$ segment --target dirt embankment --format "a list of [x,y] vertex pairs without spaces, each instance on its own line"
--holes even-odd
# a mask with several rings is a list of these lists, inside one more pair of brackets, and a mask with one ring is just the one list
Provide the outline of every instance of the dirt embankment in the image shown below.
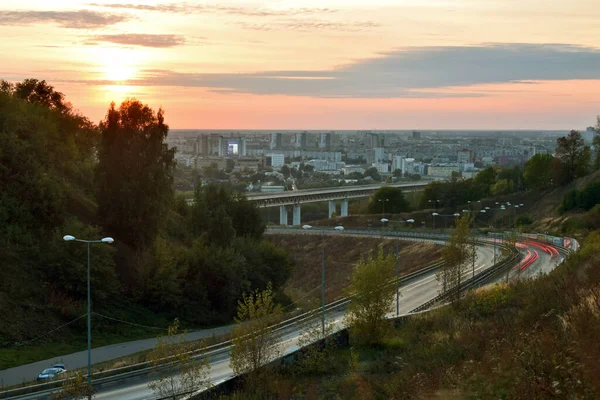
[[[266,238],[278,246],[287,249],[294,263],[291,276],[285,286],[284,291],[293,300],[298,302],[299,307],[305,307],[320,300],[322,249],[322,238],[317,235],[267,235]],[[325,295],[327,303],[344,296],[344,290],[348,286],[353,268],[360,259],[366,257],[370,251],[377,251],[378,245],[383,244],[385,253],[396,253],[396,241],[377,238],[363,238],[341,236],[325,236],[325,268],[326,288]],[[426,266],[436,261],[440,256],[440,247],[429,243],[403,242],[399,241],[400,253],[400,274],[405,274]]]

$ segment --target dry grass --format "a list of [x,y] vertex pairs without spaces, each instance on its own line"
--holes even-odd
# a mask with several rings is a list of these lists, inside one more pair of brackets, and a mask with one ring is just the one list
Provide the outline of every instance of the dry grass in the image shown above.
[[[296,302],[300,298],[299,306],[307,306],[311,300],[318,300],[321,292],[317,289],[321,283],[322,240],[320,236],[314,235],[270,235],[266,237],[279,247],[287,249],[294,263],[293,269],[290,277],[284,288],[285,293]],[[345,287],[349,284],[353,267],[361,258],[366,256],[370,251],[376,251],[379,244],[383,244],[385,252],[395,252],[396,240],[382,240],[378,238],[360,238],[344,236],[326,236],[325,245],[326,302],[333,301],[343,296]],[[439,247],[430,243],[401,242],[400,243],[400,273],[405,274],[431,264],[440,257]]]

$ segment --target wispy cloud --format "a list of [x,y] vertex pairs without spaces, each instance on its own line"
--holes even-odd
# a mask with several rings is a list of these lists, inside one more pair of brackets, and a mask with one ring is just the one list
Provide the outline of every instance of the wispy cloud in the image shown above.
[[337,10],[329,8],[299,8],[280,10],[276,10],[265,8],[237,7],[231,6],[205,5],[197,5],[186,3],[162,3],[154,5],[148,4],[114,3],[112,4],[90,3],[89,6],[123,10],[148,11],[189,14],[196,13],[218,13],[243,16],[274,17],[284,17],[304,15],[329,14],[337,12]]
[[381,25],[377,23],[368,21],[364,22],[359,21],[351,22],[336,22],[307,19],[291,19],[286,21],[279,21],[263,23],[258,23],[236,22],[237,25],[245,29],[264,31],[279,31],[283,30],[287,31],[310,32],[325,30],[330,30],[344,32],[356,32],[380,27]]
[[185,44],[185,39],[182,35],[166,34],[106,34],[104,35],[96,35],[86,41],[86,44],[96,44],[100,42],[124,45],[160,48],[164,48],[173,47]]
[[105,13],[87,10],[79,10],[77,11],[0,11],[0,24],[7,25],[26,25],[40,23],[53,23],[65,28],[80,29],[84,29],[101,28],[130,20],[130,16],[119,14],[109,13]]
[[[205,87],[220,93],[270,94],[300,96],[343,98],[463,97],[485,96],[480,90],[461,90],[459,94],[449,88],[496,83],[521,83],[545,80],[600,79],[600,49],[569,45],[545,44],[490,44],[470,47],[419,47],[384,53],[376,58],[362,60],[330,70],[316,71],[281,71],[235,74],[180,73],[166,70],[145,70],[137,80],[128,81],[129,85]],[[95,84],[108,84],[104,81],[94,81]]]

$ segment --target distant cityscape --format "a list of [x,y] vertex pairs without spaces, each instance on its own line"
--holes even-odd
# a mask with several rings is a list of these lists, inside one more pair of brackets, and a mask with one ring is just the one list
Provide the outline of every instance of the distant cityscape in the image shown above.
[[[238,178],[261,172],[274,173],[279,179],[251,183],[245,190],[269,192],[302,189],[289,174],[280,175],[281,169],[296,170],[309,167],[311,172],[327,175],[334,182],[341,184],[367,183],[371,180],[395,181],[401,179],[424,179],[473,178],[480,170],[493,165],[507,166],[524,164],[535,154],[554,153],[557,137],[567,135],[567,131],[374,131],[367,130],[353,131],[228,131],[172,130],[167,140],[168,146],[176,148],[177,163],[193,169],[203,169],[211,167],[220,171],[235,172]],[[595,128],[589,127],[581,133],[586,144],[591,145],[596,132]]]

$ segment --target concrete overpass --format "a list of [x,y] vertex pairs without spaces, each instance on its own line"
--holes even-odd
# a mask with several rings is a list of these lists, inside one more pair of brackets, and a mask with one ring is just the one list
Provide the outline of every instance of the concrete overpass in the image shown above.
[[333,188],[312,189],[271,193],[248,193],[247,198],[259,207],[280,207],[280,225],[287,225],[287,206],[293,206],[293,225],[301,225],[301,204],[305,203],[329,201],[329,219],[335,211],[336,213],[336,201],[341,199],[341,211],[340,216],[348,216],[348,200],[352,198],[357,198],[370,197],[379,189],[384,186],[401,188],[405,192],[421,191],[430,182],[426,181],[418,181],[420,182],[388,184],[367,185]]

